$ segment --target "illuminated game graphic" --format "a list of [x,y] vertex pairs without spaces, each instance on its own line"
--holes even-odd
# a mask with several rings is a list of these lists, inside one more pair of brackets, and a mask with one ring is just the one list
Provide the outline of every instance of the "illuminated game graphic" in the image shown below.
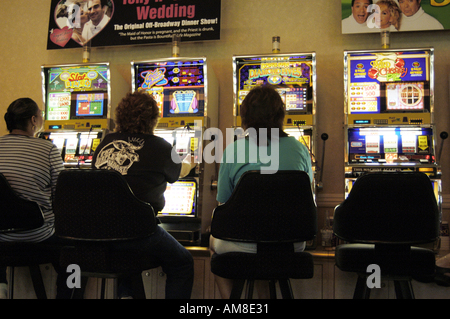
[[48,97],[47,112],[47,120],[68,120],[70,115],[71,96],[71,92],[65,92],[61,93],[50,93]]
[[76,116],[101,116],[103,112],[104,107],[103,102],[104,104],[105,94],[101,93],[85,93],[81,94],[78,94],[76,98]]
[[205,104],[204,97],[205,82],[204,71],[204,60],[195,60],[193,61],[142,62],[133,64],[134,80],[134,86],[135,90],[142,90],[152,94],[158,104],[162,118],[191,117],[203,117]]
[[168,184],[166,190],[164,194],[166,204],[161,214],[166,215],[191,215],[195,213],[196,186],[196,182],[192,181],[178,181],[172,184]]
[[404,83],[388,84],[386,87],[386,95],[387,99],[386,104],[387,106],[387,110],[424,110],[424,99],[425,91],[423,82],[411,82],[409,83]]
[[238,57],[236,60],[237,67],[238,93],[238,105],[240,106],[245,97],[253,87],[265,84],[275,85],[282,98],[288,112],[305,113],[310,113],[312,106],[312,62],[305,56],[277,56],[275,57]]
[[198,102],[196,98],[196,92],[192,90],[188,90],[186,91],[177,91],[172,94],[171,108],[170,113],[198,113]]
[[379,111],[379,104],[378,99],[380,96],[380,85],[376,83],[350,83],[350,90],[349,94],[350,98],[349,108],[352,113],[359,112],[373,112],[375,113]]
[[306,88],[287,88],[285,89],[279,89],[277,90],[286,106],[286,111],[288,111],[303,110],[307,104],[307,98],[308,92]]
[[359,53],[348,53],[347,88],[348,114],[377,114],[389,112],[422,112],[429,111],[430,105],[430,94],[429,90],[430,80],[430,59],[429,52],[425,51],[389,52]]
[[95,119],[107,119],[108,103],[109,67],[105,64],[99,64],[97,65],[82,65],[43,67],[43,75],[45,83],[44,89],[46,100],[46,120],[51,121],[64,121],[77,120],[86,118]]
[[150,89],[154,86],[164,86],[168,84],[168,80],[165,78],[166,68],[157,68],[156,70],[152,71],[151,70],[142,72],[139,76],[144,79],[144,80],[140,88],[146,90]]
[[433,133],[431,128],[350,128],[348,131],[348,143],[349,161],[366,161],[385,163],[418,162],[422,160],[433,161],[432,156],[433,152],[432,141]]

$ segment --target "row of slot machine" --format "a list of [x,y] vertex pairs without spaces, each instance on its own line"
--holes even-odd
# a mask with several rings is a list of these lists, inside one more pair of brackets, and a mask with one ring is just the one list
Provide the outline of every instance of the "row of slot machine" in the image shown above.
[[[148,61],[131,61],[131,86],[128,91],[142,90],[152,95],[155,99],[160,110],[160,119],[154,133],[170,143],[182,159],[189,154],[194,156],[198,165],[187,176],[168,186],[165,193],[166,203],[164,210],[157,214],[164,227],[182,243],[191,244],[201,244],[201,234],[206,233],[208,225],[201,220],[207,221],[216,205],[215,194],[210,185],[216,174],[216,167],[202,161],[202,151],[209,141],[204,141],[203,133],[207,127],[218,127],[218,84],[213,71],[208,65],[206,58],[171,58]],[[45,65],[41,67],[43,93],[45,109],[45,127],[41,137],[52,141],[60,150],[66,168],[90,168],[95,150],[105,135],[114,130],[114,124],[111,107],[111,73],[110,64],[108,62],[59,65]],[[133,158],[133,148],[121,145],[117,152],[116,161],[122,165],[129,165]]]
[[[436,149],[437,135],[434,124],[434,49],[407,49],[375,51],[344,51],[345,115],[345,188],[348,193],[357,177],[368,172],[400,172],[420,171],[429,175],[439,204],[440,202],[441,173]],[[205,57],[197,58],[173,58],[131,62],[132,91],[143,90],[153,95],[160,108],[161,117],[155,134],[165,139],[175,147],[180,156],[191,154],[196,158],[198,165],[187,177],[168,185],[165,195],[166,207],[158,214],[163,226],[183,244],[205,244],[212,212],[216,205],[216,192],[213,185],[218,173],[218,164],[204,161],[203,152],[214,139],[203,135],[208,128],[218,128],[218,82]],[[46,108],[46,125],[42,137],[52,140],[58,147],[67,167],[90,167],[93,153],[106,133],[114,129],[111,113],[110,63],[91,63],[74,65],[42,66],[44,104]],[[241,126],[240,105],[252,87],[268,83],[276,87],[286,106],[285,131],[305,145],[311,153],[316,189],[320,189],[324,162],[319,166],[315,157],[317,141],[316,108],[316,53],[306,53],[233,56],[233,83],[234,91],[233,124],[235,128]],[[324,145],[327,137],[322,136]]]
[[[442,141],[448,137],[447,132],[437,133],[434,118],[434,48],[420,48],[418,49],[393,49],[352,51],[344,51],[344,106],[345,154],[344,164],[345,186],[345,197],[349,194],[356,179],[363,174],[373,172],[423,172],[429,176],[439,205],[441,205],[441,185],[440,152],[436,152],[438,139]],[[315,156],[317,140],[316,109],[316,53],[282,55],[234,57],[235,126],[240,127],[239,107],[244,97],[253,86],[268,83],[276,86],[286,105],[285,131],[290,135],[295,137],[309,149],[312,159],[316,190],[320,189],[322,183],[323,163],[319,164]],[[321,134],[324,145],[328,134]]]

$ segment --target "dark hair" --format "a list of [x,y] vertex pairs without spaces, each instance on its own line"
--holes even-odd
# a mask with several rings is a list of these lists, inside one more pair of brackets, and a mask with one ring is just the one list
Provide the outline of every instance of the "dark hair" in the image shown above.
[[29,98],[20,98],[11,103],[7,110],[7,112],[4,117],[7,127],[8,131],[11,133],[14,129],[27,130],[28,122],[33,116],[38,116],[39,108],[35,101]]
[[127,133],[143,133],[147,134],[152,132],[157,124],[159,116],[159,109],[152,95],[137,90],[136,92],[127,94],[121,101],[116,109],[116,131]]
[[[355,0],[352,0],[351,7],[355,6],[354,5]],[[369,3],[372,4],[373,4],[373,0],[369,0]]]
[[282,131],[285,114],[285,106],[280,95],[273,86],[267,85],[259,86],[254,88],[248,93],[243,102],[240,109],[240,113],[242,120],[243,129],[254,128],[258,134],[260,128],[267,128],[268,139],[270,139],[272,128],[277,128],[280,130],[279,137],[287,135]]

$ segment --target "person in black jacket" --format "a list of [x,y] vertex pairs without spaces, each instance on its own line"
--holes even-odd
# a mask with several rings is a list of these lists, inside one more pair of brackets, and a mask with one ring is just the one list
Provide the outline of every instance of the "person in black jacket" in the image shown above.
[[[94,154],[92,163],[93,169],[111,169],[120,172],[125,178],[136,197],[152,205],[156,214],[165,207],[164,194],[167,184],[177,181],[182,170],[182,164],[180,160],[174,160],[178,155],[173,153],[172,146],[163,139],[153,134],[159,118],[159,109],[156,102],[150,94],[142,92],[129,93],[121,101],[116,109],[116,131],[106,136],[97,148]],[[129,249],[144,250],[159,262],[167,276],[165,293],[166,299],[186,299],[190,298],[193,282],[193,260],[191,254],[169,234],[165,230],[158,226],[156,232],[151,236],[143,240],[133,242]],[[126,279],[121,286],[128,287]]]

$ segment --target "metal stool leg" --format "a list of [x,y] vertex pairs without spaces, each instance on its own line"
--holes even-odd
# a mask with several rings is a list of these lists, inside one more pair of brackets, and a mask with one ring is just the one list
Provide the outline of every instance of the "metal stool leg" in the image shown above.
[[81,288],[73,288],[72,297],[71,299],[83,299],[87,283],[89,279],[90,278],[82,275],[81,278]]
[[370,297],[370,290],[367,286],[366,281],[366,277],[363,275],[358,275],[358,277],[354,293],[353,298],[354,299],[369,299]]
[[116,277],[112,279],[113,281],[113,297],[111,298],[115,299],[118,299],[118,278]]
[[247,299],[251,299],[253,298],[254,284],[254,280],[247,280],[246,298]]
[[244,287],[245,281],[246,280],[233,280],[233,284],[232,291],[230,295],[230,299],[240,299]]
[[33,266],[29,266],[29,269],[31,276],[35,292],[37,299],[47,299],[47,297],[44,284],[42,277],[41,271],[39,265],[31,265]]
[[276,280],[270,280],[269,283],[270,299],[277,299],[276,288]]
[[138,274],[133,274],[131,277],[131,281],[133,289],[133,298],[136,299],[146,299],[145,290],[143,282],[141,273],[136,273]]
[[282,294],[282,298],[285,299],[293,299],[293,294],[289,279],[285,280],[279,280],[280,289]]
[[14,291],[14,267],[10,266],[11,267],[6,267],[9,269],[8,280],[8,299],[13,299]]
[[411,281],[406,280],[402,280],[400,281],[394,280],[394,283],[396,295],[397,299],[415,299],[414,293],[412,287]]
[[106,282],[106,279],[105,278],[101,278],[101,297],[99,298],[104,299],[105,299]]

